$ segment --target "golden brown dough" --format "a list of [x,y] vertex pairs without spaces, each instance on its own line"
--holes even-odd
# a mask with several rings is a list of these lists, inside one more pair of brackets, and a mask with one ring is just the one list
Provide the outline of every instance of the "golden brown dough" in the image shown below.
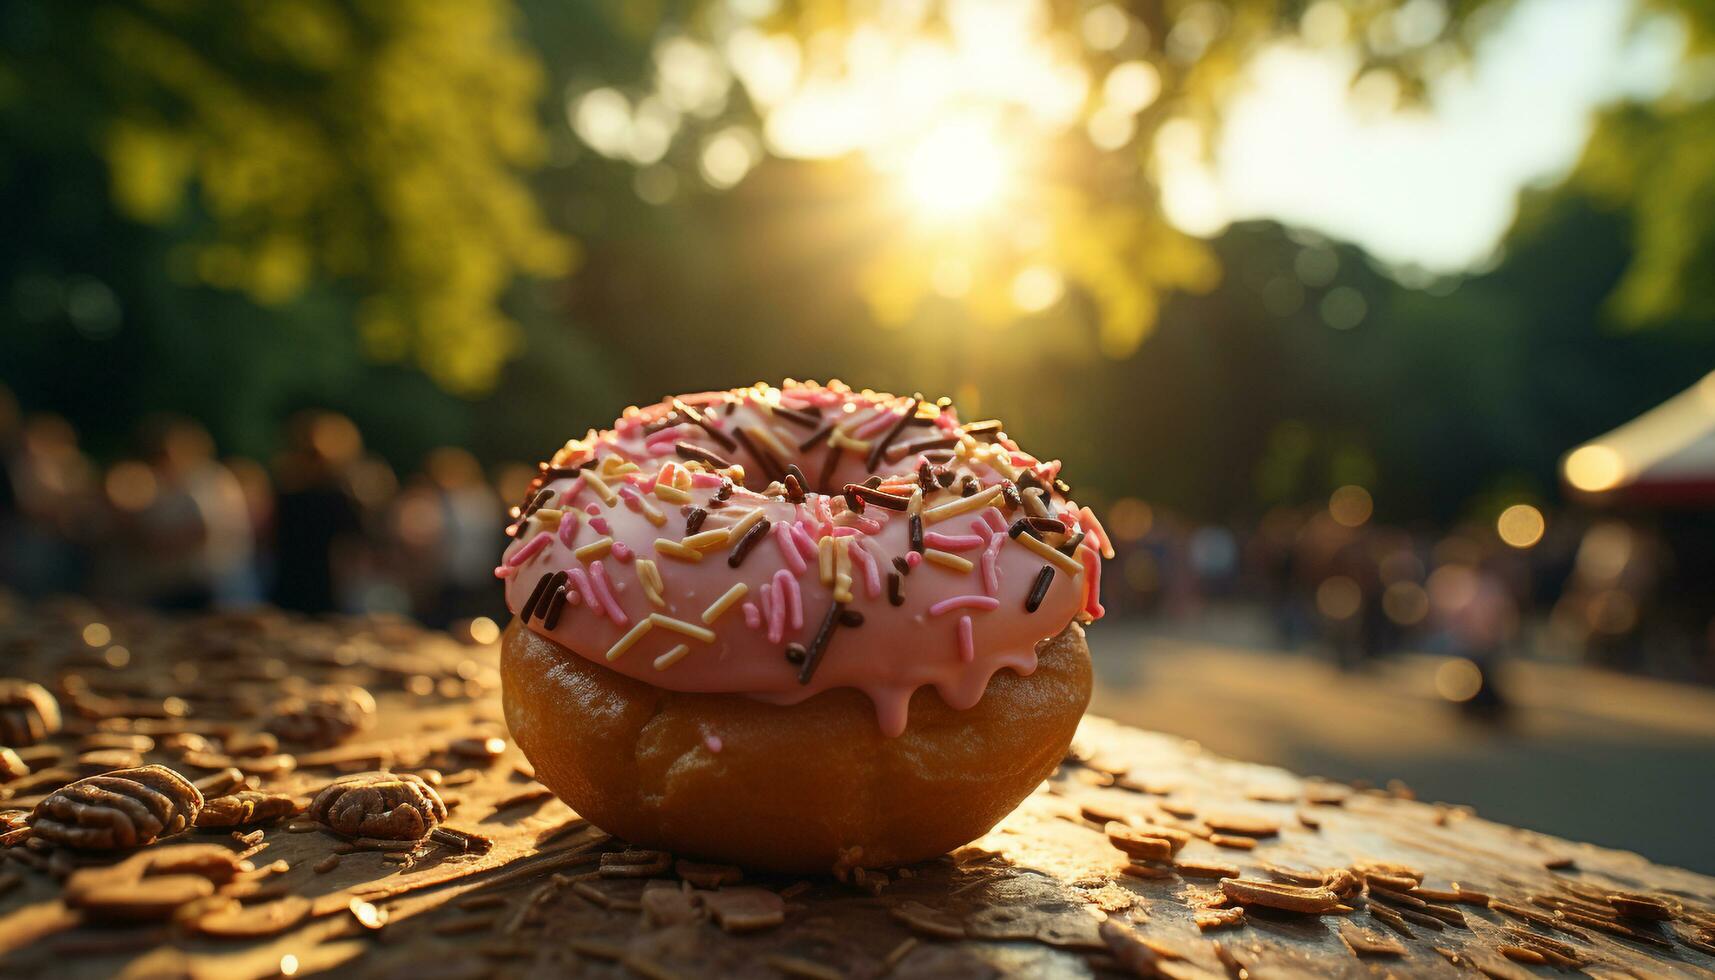
[[[877,867],[932,858],[978,837],[994,826],[1043,780],[1062,759],[1090,697],[1091,669],[1083,631],[1075,622],[1039,647],[1039,668],[1027,678],[1000,670],[974,708],[955,712],[929,687],[914,693],[906,733],[894,739],[881,734],[870,700],[856,689],[831,689],[794,706],[773,706],[741,695],[670,692],[621,675],[521,626],[515,618],[503,637],[502,666],[505,714],[515,740],[534,766],[539,780],[595,825],[637,845],[766,871],[825,872],[841,862]],[[718,754],[704,743],[711,734],[721,740]]]

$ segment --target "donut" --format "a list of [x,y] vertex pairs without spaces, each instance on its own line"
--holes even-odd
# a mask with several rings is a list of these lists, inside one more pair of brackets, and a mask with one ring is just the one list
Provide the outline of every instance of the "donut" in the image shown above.
[[541,782],[594,825],[640,846],[782,873],[885,866],[930,858],[982,836],[1034,789],[1063,758],[1091,692],[1083,626],[1101,617],[1100,563],[1112,550],[1096,515],[1072,501],[1057,462],[1022,451],[995,419],[962,423],[950,402],[790,380],[782,384],[676,396],[625,411],[611,427],[569,441],[542,464],[508,530],[510,540],[495,570],[513,618],[502,638],[503,705],[508,726]]

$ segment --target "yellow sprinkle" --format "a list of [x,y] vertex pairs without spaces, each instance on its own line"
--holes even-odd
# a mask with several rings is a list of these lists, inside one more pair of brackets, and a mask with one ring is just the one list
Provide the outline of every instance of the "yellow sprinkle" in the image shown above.
[[640,510],[648,521],[655,527],[662,527],[666,523],[667,517],[647,500],[639,497],[638,501]]
[[670,503],[683,504],[690,502],[690,495],[677,487],[659,481],[655,484],[654,492],[657,497]]
[[849,603],[853,600],[851,589],[852,583],[852,575],[842,572],[835,575],[833,591],[833,597],[836,602]]
[[1001,496],[1001,487],[997,485],[978,492],[968,497],[962,497],[926,510],[922,512],[923,524],[929,525],[988,506]]
[[840,449],[848,449],[861,453],[868,452],[872,444],[867,440],[853,439],[836,428],[830,433],[828,443],[831,448]]
[[1025,504],[1025,508],[1031,516],[1040,517],[1048,516],[1049,511],[1042,499],[1044,492],[1041,488],[1032,487],[1023,490],[1022,495]]
[[835,557],[834,572],[836,582],[843,575],[850,579],[851,561],[849,549],[852,538],[847,537],[835,538],[834,559]]
[[541,528],[545,530],[556,530],[561,522],[563,513],[560,509],[543,507],[537,510],[532,516],[540,521]]
[[595,470],[585,469],[582,473],[585,485],[592,489],[602,501],[610,506],[617,502],[617,495],[600,476],[597,476]]
[[655,606],[664,607],[664,584],[661,579],[658,568],[652,560],[639,558],[634,563],[635,572],[649,601]]
[[797,454],[786,446],[776,434],[767,426],[757,426],[750,430],[753,435],[767,446],[780,460],[789,460],[794,458]]
[[611,478],[625,475],[639,470],[640,468],[636,463],[622,459],[618,456],[612,455],[604,457],[599,467],[602,476]]
[[1084,571],[1082,562],[1057,550],[1029,533],[1021,533],[1014,539],[1041,557],[1059,566],[1069,574],[1075,576]]
[[610,647],[605,656],[606,660],[611,662],[617,659],[654,627],[655,624],[652,617],[638,621],[632,628]]
[[972,563],[966,559],[958,555],[936,549],[925,549],[922,554],[925,559],[950,569],[963,573],[969,573],[973,567]]
[[748,592],[747,584],[740,582],[735,584],[701,613],[701,621],[705,624],[712,624],[742,599]]
[[1016,480],[1021,470],[1012,464],[1009,451],[997,446],[995,451],[991,451],[986,458],[988,465],[1000,473],[1007,479]]
[[923,509],[923,495],[921,487],[919,486],[913,488],[907,507],[907,514],[911,515],[915,514],[920,515]]
[[649,617],[649,621],[659,626],[699,640],[705,643],[712,643],[715,638],[715,633],[707,628],[682,620],[666,616],[660,613],[652,613]]
[[823,536],[818,542],[819,580],[824,586],[832,583],[834,574],[834,561],[833,554],[834,546],[832,537]]
[[694,534],[682,539],[681,543],[687,547],[701,551],[705,551],[725,545],[729,541],[730,530],[726,528],[715,528]]
[[592,562],[606,556],[612,549],[613,541],[612,537],[604,537],[574,550],[573,555],[577,560],[585,562]]
[[747,512],[729,528],[729,540],[735,542],[743,537],[746,532],[763,518],[763,508],[757,507]]
[[654,547],[657,553],[691,562],[700,562],[703,558],[703,553],[692,548],[688,548],[679,542],[669,539],[661,538],[654,541]]
[[680,660],[690,652],[690,647],[686,644],[681,643],[656,658],[653,662],[654,669],[658,671],[664,670]]

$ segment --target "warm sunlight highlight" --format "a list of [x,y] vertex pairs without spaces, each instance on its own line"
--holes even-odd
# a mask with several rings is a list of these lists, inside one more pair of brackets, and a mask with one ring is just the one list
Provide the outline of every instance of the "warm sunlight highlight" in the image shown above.
[[934,127],[908,154],[902,176],[904,187],[914,206],[931,218],[965,216],[992,206],[1000,200],[1012,170],[1011,157],[991,125],[977,119],[952,118]]

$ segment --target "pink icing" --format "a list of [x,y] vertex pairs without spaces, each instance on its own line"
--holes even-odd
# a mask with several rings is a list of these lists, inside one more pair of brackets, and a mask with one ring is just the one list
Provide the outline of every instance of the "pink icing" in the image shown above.
[[[910,549],[906,515],[871,506],[862,516],[849,513],[840,491],[870,475],[863,452],[845,449],[833,467],[829,486],[814,488],[802,505],[758,493],[766,482],[763,462],[720,442],[701,426],[684,424],[644,436],[647,425],[672,409],[663,403],[632,414],[614,428],[571,443],[556,457],[545,481],[566,502],[578,496],[596,530],[614,538],[613,559],[650,557],[661,577],[663,608],[652,604],[630,571],[612,578],[604,560],[582,563],[571,554],[576,529],[552,535],[526,520],[500,566],[509,572],[530,561],[525,574],[502,575],[509,609],[520,610],[542,575],[566,569],[572,593],[586,600],[575,613],[570,602],[551,632],[536,614],[527,624],[579,655],[651,685],[674,691],[735,693],[778,704],[794,704],[825,690],[854,687],[872,699],[882,731],[892,736],[904,732],[911,693],[929,685],[955,710],[974,706],[997,669],[1027,675],[1035,669],[1037,644],[1061,631],[1070,619],[1099,617],[1100,526],[1054,490],[1041,498],[1089,536],[1076,552],[1079,574],[1059,566],[1036,613],[1026,612],[1023,600],[1045,561],[1004,532],[1020,514],[992,505],[925,528],[925,546],[970,557],[969,572],[927,561]],[[908,403],[902,398],[835,387],[789,385],[784,391],[762,388],[684,396],[724,433],[767,426],[782,445],[795,449],[811,432],[758,406],[756,398],[820,412],[828,419],[862,419],[851,438],[884,438]],[[690,505],[707,510],[703,531],[727,527],[756,507],[763,510],[773,542],[757,541],[736,568],[729,564],[734,540],[691,563],[656,550],[655,542],[686,537],[680,506],[649,500],[668,520],[662,528],[652,524],[630,497],[653,484],[662,463],[691,471]],[[818,538],[836,533],[846,537],[853,584],[848,608],[863,618],[834,628],[808,682],[800,683],[800,666],[787,660],[785,644],[811,645],[833,601],[833,586],[821,582]],[[698,463],[648,460],[651,443],[672,449],[681,440],[745,467],[745,484],[718,501],[725,480]],[[611,506],[601,503],[571,468],[593,456],[635,461],[643,470],[605,480],[628,498]],[[926,495],[925,510],[955,501],[965,473],[987,488],[1003,479],[997,467],[962,454],[951,462],[953,488]],[[894,438],[895,446],[959,430],[956,416],[948,409],[924,425],[906,425]],[[907,454],[876,469],[896,493],[912,487],[922,454]],[[690,633],[654,625],[611,663],[605,657],[618,640],[655,612],[691,627]],[[792,459],[813,482],[821,475],[830,450],[827,439]],[[1048,485],[1055,471],[1002,439],[1006,455]],[[702,615],[737,582],[749,592],[707,625]],[[697,652],[657,672],[655,657],[683,641]],[[903,604],[893,607],[882,582],[898,575]],[[931,618],[956,613],[956,623],[930,627]],[[893,564],[900,557],[911,571],[901,576]],[[715,636],[705,644],[696,632],[706,628]]]

